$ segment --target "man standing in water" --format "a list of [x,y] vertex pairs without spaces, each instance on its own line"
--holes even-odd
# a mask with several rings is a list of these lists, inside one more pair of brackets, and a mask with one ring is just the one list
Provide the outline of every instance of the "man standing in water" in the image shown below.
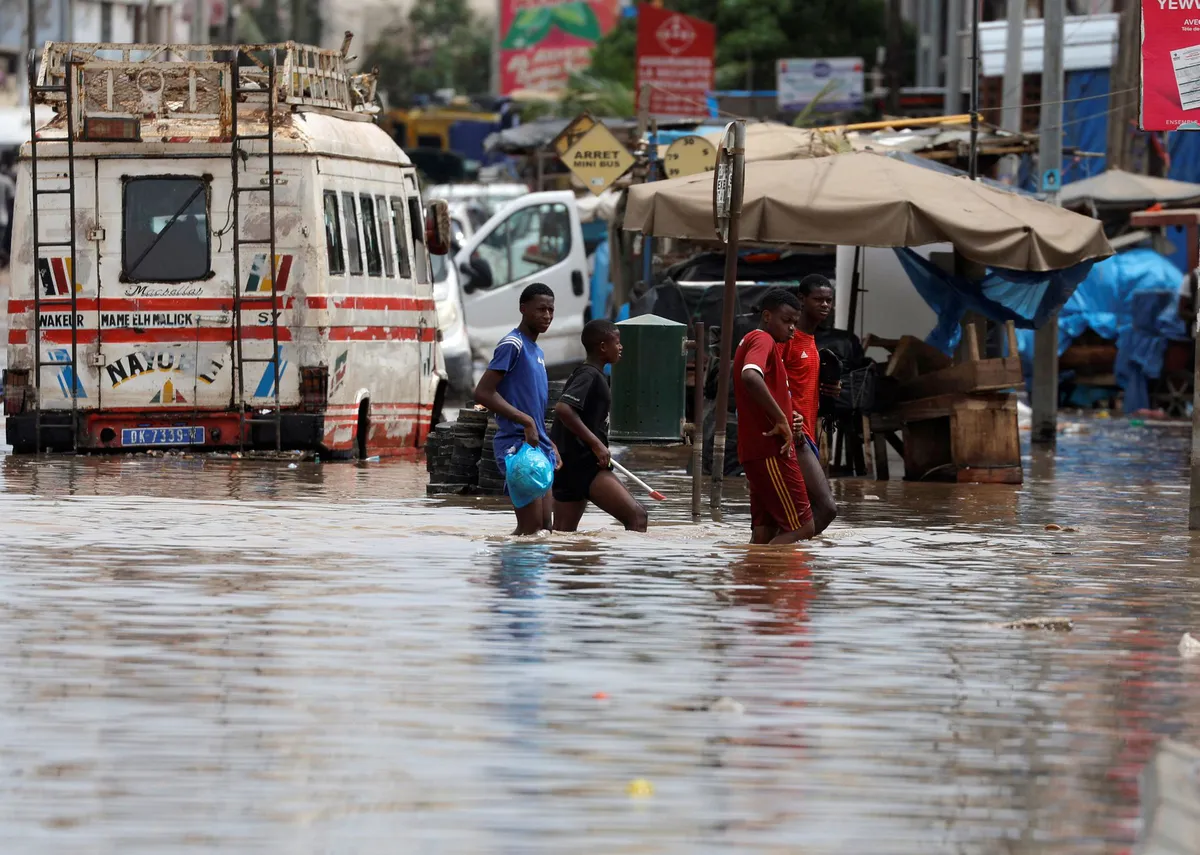
[[795,295],[781,288],[774,288],[762,299],[760,327],[746,335],[738,347],[734,359],[734,388],[738,419],[738,455],[749,485],[754,544],[791,544],[814,537],[813,519],[793,440],[792,406],[786,370],[778,346],[791,340],[802,306]]
[[833,287],[827,277],[812,273],[801,281],[798,290],[802,309],[794,337],[778,346],[786,369],[791,397],[791,408],[796,436],[797,459],[811,507],[816,535],[822,532],[836,519],[837,511],[830,485],[821,467],[818,441],[818,416],[820,388],[820,359],[815,337],[818,328],[830,314],[834,299]]
[[[477,385],[474,400],[496,414],[498,426],[494,441],[496,463],[501,472],[506,474],[506,456],[519,451],[522,441],[541,449],[558,468],[561,464],[557,450],[545,431],[545,414],[548,404],[548,380],[543,352],[537,344],[537,337],[550,328],[554,315],[554,293],[546,284],[535,283],[526,287],[520,297],[521,323],[497,344],[492,361]],[[548,492],[515,511],[517,522],[516,535],[532,535],[543,529],[550,530],[552,522],[552,502]]]

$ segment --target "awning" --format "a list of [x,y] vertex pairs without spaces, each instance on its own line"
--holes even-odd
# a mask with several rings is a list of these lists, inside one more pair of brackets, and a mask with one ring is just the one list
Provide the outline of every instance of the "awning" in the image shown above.
[[[1100,221],[1019,195],[873,153],[864,152],[801,160],[747,162],[740,237],[749,243],[814,244],[909,247],[950,241],[966,259],[989,267],[1020,271],[1054,271],[1113,255]],[[713,210],[713,174],[705,174],[631,186],[623,228],[663,237],[710,240],[715,237]]]

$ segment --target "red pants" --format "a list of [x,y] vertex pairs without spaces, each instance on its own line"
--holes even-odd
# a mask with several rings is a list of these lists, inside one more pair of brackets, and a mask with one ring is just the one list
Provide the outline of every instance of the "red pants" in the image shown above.
[[803,527],[813,516],[801,471],[794,457],[789,455],[742,462],[749,485],[752,523],[754,527],[770,526],[784,532],[796,531]]

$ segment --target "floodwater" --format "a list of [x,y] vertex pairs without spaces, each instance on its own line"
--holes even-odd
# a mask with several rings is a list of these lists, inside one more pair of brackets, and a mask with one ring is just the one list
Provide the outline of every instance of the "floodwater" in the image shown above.
[[[1026,485],[973,487],[842,479],[834,485],[843,513],[827,537],[802,550],[746,548],[745,492],[734,484],[726,524],[692,524],[681,453],[640,451],[625,457],[670,497],[653,511],[651,536],[630,535],[589,514],[581,535],[510,540],[511,515],[492,500],[424,498],[424,463],[288,464],[196,458],[0,459],[4,573],[0,577],[0,838],[5,855],[244,853],[1053,853],[1122,853],[1137,836],[1137,774],[1162,736],[1200,742],[1200,665],[1176,651],[1182,632],[1200,626],[1199,542],[1186,535],[1187,431],[1111,421],[1062,437],[1057,458],[1026,458]],[[1072,620],[1071,631],[1004,629],[999,624],[1033,616]]]

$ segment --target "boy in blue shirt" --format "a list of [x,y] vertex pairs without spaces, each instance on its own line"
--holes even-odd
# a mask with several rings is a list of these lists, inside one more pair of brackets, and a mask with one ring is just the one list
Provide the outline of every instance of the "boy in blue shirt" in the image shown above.
[[[547,435],[544,424],[548,400],[548,381],[543,352],[536,343],[538,336],[550,328],[554,314],[554,293],[546,284],[534,283],[525,288],[520,297],[521,324],[498,342],[491,362],[475,389],[474,400],[496,414],[498,426],[494,441],[496,462],[501,472],[506,473],[506,455],[518,451],[523,441],[542,449],[558,469],[561,464],[556,447]],[[543,529],[551,530],[552,502],[548,492],[523,508],[515,508],[517,523],[516,535],[532,535]]]

